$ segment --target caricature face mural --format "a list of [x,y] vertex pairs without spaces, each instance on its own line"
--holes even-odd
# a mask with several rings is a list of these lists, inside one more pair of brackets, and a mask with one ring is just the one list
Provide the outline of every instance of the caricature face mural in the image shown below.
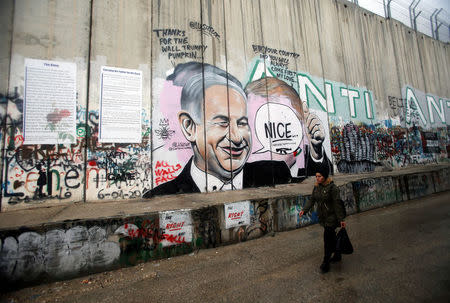
[[284,82],[275,78],[262,78],[248,84],[246,88],[252,113],[254,120],[255,136],[258,140],[261,146],[257,146],[252,153],[254,160],[259,159],[258,155],[270,152],[269,158],[280,161],[285,161],[288,166],[292,167],[296,161],[296,156],[303,148],[303,127],[301,122],[304,116],[300,98],[291,87]]
[[271,151],[270,158],[273,160],[284,161],[290,169],[292,177],[297,178],[315,175],[317,168],[324,166],[332,173],[332,165],[325,152],[323,145],[325,137],[325,125],[317,115],[309,110],[306,103],[302,101],[294,88],[282,80],[272,77],[268,77],[253,81],[247,85],[246,90],[248,97],[250,110],[254,115],[255,134],[262,148],[255,146],[250,161],[260,159],[262,154]]
[[249,150],[251,147],[251,137],[246,110],[246,102],[245,97],[235,90],[222,85],[215,85],[205,89],[205,101],[204,122],[196,121],[191,125],[192,133],[185,130],[190,122],[186,121],[188,113],[184,112],[180,113],[179,118],[186,138],[193,143],[195,165],[203,171],[207,171],[222,180],[231,179],[232,173],[236,174],[240,172],[249,156]]
[[[165,127],[174,131],[172,138],[165,141],[159,152],[163,161],[157,160],[155,167],[164,167],[155,171],[157,184],[154,188],[146,193],[143,197],[150,197],[155,195],[237,189],[260,186],[268,186],[277,183],[286,183],[290,181],[289,169],[283,161],[276,162],[272,161],[248,163],[252,146],[252,138],[247,111],[247,97],[240,82],[234,77],[221,69],[211,65],[194,62],[177,65],[172,75],[167,77],[165,87],[169,94],[163,93],[159,103],[163,116],[158,119],[165,122]],[[179,149],[185,145],[179,140],[188,140],[190,147],[189,151],[185,148]],[[178,125],[173,124],[173,117],[176,112]],[[183,164],[169,162],[170,157]],[[172,173],[164,179],[160,175]],[[179,99],[179,105],[174,102]],[[280,176],[275,177],[274,172]]]
[[[282,80],[272,77],[266,77],[250,82],[244,91],[240,82],[234,77],[223,70],[212,65],[195,62],[190,62],[177,65],[172,74],[167,77],[159,102],[160,126],[174,134],[170,138],[160,136],[164,142],[152,142],[157,146],[162,143],[162,148],[155,153],[160,153],[161,161],[156,155],[154,188],[146,193],[143,197],[151,197],[156,195],[238,189],[288,183],[301,180],[307,176],[315,175],[318,168],[325,166],[332,173],[332,165],[324,150],[325,127],[317,115],[311,112],[293,87]],[[182,142],[189,142],[188,147]]]

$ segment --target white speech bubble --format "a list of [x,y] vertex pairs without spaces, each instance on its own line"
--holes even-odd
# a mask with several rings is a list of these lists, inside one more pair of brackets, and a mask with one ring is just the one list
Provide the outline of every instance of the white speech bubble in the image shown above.
[[[255,154],[263,153],[268,151],[282,155],[292,153],[297,150],[303,137],[302,125],[299,119],[293,110],[288,106],[281,104],[270,102],[261,106],[256,113],[255,122],[255,130],[257,138],[263,147],[254,153]],[[269,119],[269,111],[270,113],[270,122]]]

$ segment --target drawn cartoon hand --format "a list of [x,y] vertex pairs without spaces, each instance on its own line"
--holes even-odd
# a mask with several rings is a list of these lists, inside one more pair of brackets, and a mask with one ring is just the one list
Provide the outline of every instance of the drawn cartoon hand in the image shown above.
[[322,145],[324,141],[325,137],[325,129],[321,121],[318,116],[310,112],[307,106],[306,102],[303,102],[303,108],[305,119],[306,132],[310,143],[311,156],[316,159],[321,159],[323,155],[322,154]]

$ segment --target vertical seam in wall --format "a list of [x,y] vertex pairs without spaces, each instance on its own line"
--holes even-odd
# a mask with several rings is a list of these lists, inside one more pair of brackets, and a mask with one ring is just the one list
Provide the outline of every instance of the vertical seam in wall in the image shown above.
[[423,84],[425,89],[425,93],[426,95],[429,91],[428,87],[427,89],[427,84],[426,84],[424,71],[423,64],[422,56],[421,51],[419,46],[418,35],[417,37],[417,32],[413,32],[413,34],[415,38],[418,51],[420,64],[421,66],[422,75],[423,79]]
[[[316,17],[316,23],[317,37],[319,37],[318,41],[319,43],[319,52],[320,56],[322,73],[323,91],[326,93],[325,81],[324,62],[323,58],[322,45],[320,37],[319,26],[319,18],[318,14],[319,14],[317,6],[319,2],[318,0],[315,0],[314,8]],[[326,102],[326,111],[328,127],[328,136],[330,136],[331,127],[330,127],[328,106],[328,102]],[[305,161],[305,172],[306,178],[308,173],[307,166],[307,161]],[[337,168],[337,163],[334,163],[334,157],[330,155],[331,161]],[[308,106],[308,111],[309,109],[309,104]],[[305,100],[307,103],[308,104],[307,100]],[[310,149],[309,152],[311,152]],[[334,172],[334,167],[333,170]]]
[[[0,178],[0,184],[4,185],[3,184],[4,176],[8,168],[6,156],[7,142],[7,138],[6,134],[7,126],[8,106],[9,102],[6,98],[5,110],[5,114],[4,121],[3,120],[1,128],[4,135],[3,143],[3,147],[1,153],[2,166],[2,170]],[[11,35],[9,55],[10,59],[9,62],[7,83],[6,87],[7,91],[4,93],[9,96],[10,86],[11,74],[12,58],[13,54],[12,51],[13,47],[14,29],[15,4],[17,2],[12,1],[12,7],[11,30]],[[5,185],[4,190],[0,190],[0,212],[2,212],[2,208],[4,193],[6,193],[7,188]]]
[[[340,19],[339,10],[338,5],[336,0],[334,0],[335,4],[337,17],[339,29],[339,38],[342,54],[342,61],[344,68],[345,87],[346,87],[348,91],[349,88],[348,86],[349,80],[347,76],[347,71],[348,67],[346,61],[342,39],[342,33],[343,29],[341,20]],[[327,107],[327,113],[328,111],[328,102],[326,103]],[[352,121],[352,118],[350,114],[350,121]],[[352,10],[355,10],[355,8],[352,8]]]
[[[242,42],[244,50],[244,57],[245,61],[243,62],[247,62],[247,60],[246,53],[247,55],[246,48],[246,44],[247,40],[245,36],[246,36],[246,30],[245,32],[244,27],[245,21],[243,11],[242,1],[241,0],[240,5],[241,9],[240,9],[242,24],[242,31],[243,33],[242,38],[243,38]],[[233,2],[229,2],[231,7],[231,3]],[[244,84],[247,85],[247,84],[248,83]],[[246,0],[242,0],[244,1]]]
[[[297,12],[295,2],[291,1],[289,5],[289,7],[292,9],[291,14],[294,16],[291,16],[290,20],[290,24],[292,32],[292,47],[293,52],[296,52],[297,51],[296,46],[296,42],[295,44],[296,38],[295,40],[296,37],[294,36],[295,30],[294,31],[295,26],[293,22],[294,17],[297,17],[298,21],[302,19],[298,18],[298,10]],[[297,65],[297,61],[298,60],[294,59],[295,72],[297,72],[299,71],[299,67]],[[299,30],[301,37],[301,30]],[[300,40],[303,41],[303,38]],[[297,83],[299,82],[297,81],[296,81]],[[300,28],[300,23],[299,26]]]
[[[436,46],[439,46],[432,43],[433,47],[433,49],[435,65],[437,68],[437,75],[439,79],[439,95],[446,95],[442,92],[444,91],[442,87],[441,86],[441,78],[439,65],[437,57]],[[424,42],[425,44],[425,41]]]
[[150,11],[150,16],[151,18],[149,28],[150,26],[150,34],[149,32],[150,40],[150,80],[149,78],[150,84],[150,102],[149,109],[150,125],[149,142],[150,148],[149,146],[150,160],[150,183],[149,190],[153,189],[153,132],[153,76],[153,71],[152,67],[153,63],[153,44],[152,40],[153,20],[153,1],[149,0],[147,3],[151,6]]
[[[204,74],[205,54],[203,49],[202,54],[202,82],[203,98],[203,102],[202,115],[203,113],[202,121],[203,125],[205,125],[206,102],[205,97],[205,76]],[[206,192],[208,192],[208,172],[209,168],[208,166],[207,151],[207,147],[205,143],[204,149],[204,153],[206,158],[205,161],[205,180]],[[202,0],[199,0],[200,4],[200,24],[202,25],[203,23],[203,4]],[[200,26],[200,38],[202,47],[204,46],[203,35],[203,27],[204,26]],[[204,142],[206,142],[206,128],[204,128],[203,134],[204,138]],[[192,161],[191,165],[196,165],[194,159],[195,161],[195,156]]]
[[[229,121],[228,132],[229,142],[230,152],[232,148],[231,131],[231,117],[230,110],[229,89],[228,68],[227,46],[226,24],[225,20],[226,16],[225,11],[225,5],[224,0],[222,0],[223,17],[224,25],[223,23],[224,29],[224,39],[225,61],[225,70],[227,74],[226,83],[227,91],[226,89],[227,101],[227,112]],[[232,157],[230,157],[230,163],[231,181],[232,189],[233,191],[234,172],[232,168],[233,164],[232,161]],[[211,12],[210,15],[211,17]]]
[[[422,74],[423,79],[423,83],[425,90],[425,101],[427,101],[426,95],[429,93],[429,88],[428,88],[425,80],[425,76],[423,64],[421,49],[419,46],[419,38],[417,34],[417,31],[414,32],[418,51]],[[431,119],[430,121],[430,128],[431,126]],[[437,162],[437,155],[435,159]],[[433,184],[433,185],[435,189],[434,182]],[[436,192],[436,191],[437,190],[433,191]]]
[[88,147],[88,142],[89,114],[89,100],[90,86],[91,66],[90,62],[91,60],[92,38],[93,18],[93,4],[94,0],[90,0],[90,9],[89,32],[89,43],[88,47],[87,70],[87,84],[86,101],[85,126],[85,130],[86,136],[85,136],[84,159],[84,180],[85,182],[83,190],[83,202],[87,202],[87,188],[88,184],[87,175],[87,164],[88,160],[87,158],[89,145]]
[[[401,83],[402,83],[400,75],[399,67],[399,63],[397,50],[395,46],[394,39],[394,23],[389,20],[391,19],[387,19],[386,22],[386,27],[390,28],[391,43],[393,47],[394,57],[396,67],[398,83],[400,90],[400,96],[402,100],[402,90]],[[410,151],[409,144],[409,132],[407,126],[406,121],[405,119],[404,126],[406,134],[406,144],[408,152],[408,156]],[[406,104],[404,104],[404,110],[406,111]],[[404,112],[401,114],[406,115],[406,112]],[[405,158],[405,163],[403,164],[406,164],[406,160]],[[388,26],[388,22],[390,23],[389,26]],[[401,123],[400,126],[402,127]]]
[[[261,30],[261,44],[265,46],[263,28],[261,10],[261,0],[258,1],[259,17],[259,27]],[[270,114],[270,110],[268,93],[267,80],[267,75],[266,73],[264,80],[265,80],[266,96],[266,103],[268,107],[267,113],[268,111],[268,120],[269,124],[271,123]],[[271,163],[270,168],[271,166],[272,178],[272,186],[275,186],[274,166]],[[272,149],[272,138],[269,138],[270,159],[271,161],[273,160]],[[266,53],[264,53],[264,59],[263,57],[264,67],[264,73],[265,73],[267,69],[266,60]]]
[[[361,37],[360,41],[364,65],[363,68],[365,83],[365,91],[369,91],[370,74],[368,70],[369,62],[369,54],[366,53],[366,50],[364,41],[368,41],[367,45],[372,39],[364,35],[363,27],[363,23],[366,22],[368,30],[370,26],[369,21],[370,15],[366,15],[361,10],[358,14],[359,25],[360,37]],[[373,114],[374,100],[371,100],[372,113],[373,117],[370,121],[373,126],[376,115],[376,112]],[[376,82],[377,85],[379,81],[374,79],[374,83],[370,83],[373,85]],[[362,102],[366,102],[365,101],[363,92],[363,96],[361,98]],[[375,57],[373,57],[372,60],[375,64]],[[374,157],[377,157],[376,148]],[[375,87],[371,87],[373,92]],[[363,16],[366,18],[363,20]],[[372,27],[375,29],[376,31],[376,27]],[[371,98],[375,100],[375,97]],[[375,23],[376,21],[372,22]],[[353,11],[356,12],[356,10]]]

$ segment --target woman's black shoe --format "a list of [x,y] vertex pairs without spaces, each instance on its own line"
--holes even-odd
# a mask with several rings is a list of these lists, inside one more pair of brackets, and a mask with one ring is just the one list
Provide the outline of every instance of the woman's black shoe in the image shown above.
[[330,269],[330,264],[327,262],[323,262],[320,267],[321,272],[323,273],[327,273]]

